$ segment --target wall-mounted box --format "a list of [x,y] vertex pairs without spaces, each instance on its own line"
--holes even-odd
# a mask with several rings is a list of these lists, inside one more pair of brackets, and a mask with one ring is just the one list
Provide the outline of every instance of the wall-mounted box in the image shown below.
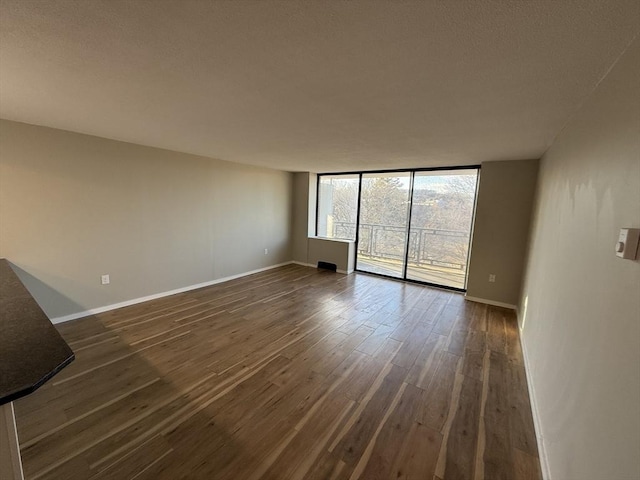
[[640,236],[640,229],[634,228],[621,228],[618,241],[616,245],[616,255],[621,258],[635,260],[637,255],[638,247]]

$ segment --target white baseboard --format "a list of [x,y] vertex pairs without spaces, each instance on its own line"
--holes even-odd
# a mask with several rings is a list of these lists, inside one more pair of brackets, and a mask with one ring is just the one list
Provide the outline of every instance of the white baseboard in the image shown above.
[[509,304],[481,298],[465,295],[465,299],[471,301],[490,305],[495,306],[511,309],[517,311],[517,306],[512,304]]
[[311,264],[297,261],[293,261],[290,263],[294,264],[307,267],[316,268],[316,266]]
[[534,385],[530,376],[530,366],[527,352],[525,344],[522,340],[521,333],[519,330],[519,338],[523,354],[525,371],[529,394],[531,408],[539,455],[541,472],[543,480],[551,480],[547,455],[544,443],[544,439],[542,435],[541,422],[537,406],[535,390]]
[[172,290],[150,295],[100,307],[50,319],[53,324],[61,323],[81,318],[132,305],[176,294],[209,286],[221,283],[268,270],[298,262],[286,262],[230,276],[217,279]]

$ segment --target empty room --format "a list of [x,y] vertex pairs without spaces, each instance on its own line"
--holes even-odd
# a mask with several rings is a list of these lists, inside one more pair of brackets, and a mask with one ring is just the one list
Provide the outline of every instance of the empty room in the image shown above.
[[330,480],[640,480],[640,3],[636,0],[323,1],[215,0],[0,0],[0,480],[142,480],[147,479]]

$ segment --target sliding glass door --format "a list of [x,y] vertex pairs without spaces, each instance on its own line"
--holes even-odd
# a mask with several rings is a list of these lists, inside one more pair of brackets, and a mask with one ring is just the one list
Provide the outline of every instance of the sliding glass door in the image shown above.
[[474,214],[478,172],[478,167],[465,168],[375,172],[322,175],[318,177],[318,207],[317,236],[356,240],[356,270],[460,290],[465,290],[470,238]]
[[361,184],[360,211],[358,231],[357,258],[357,269],[365,272],[374,273],[400,278],[404,278],[408,229],[411,173],[406,172],[362,174]]
[[465,288],[470,238],[474,211],[477,177],[477,169],[470,170],[430,171],[415,172],[414,176],[409,241],[409,251],[406,275],[408,279],[461,289]]

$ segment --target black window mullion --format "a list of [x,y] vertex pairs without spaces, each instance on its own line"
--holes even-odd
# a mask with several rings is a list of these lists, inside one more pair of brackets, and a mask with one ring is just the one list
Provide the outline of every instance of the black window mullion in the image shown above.
[[405,252],[402,278],[407,279],[408,258],[409,254],[410,233],[411,225],[411,218],[413,203],[413,195],[414,181],[415,171],[412,171],[410,177],[408,209],[407,216],[406,229]]
[[362,186],[362,173],[359,173],[358,192],[357,206],[356,217],[356,223],[355,242],[354,246],[355,250],[354,270],[357,269],[358,256],[359,236],[360,217],[361,211]]

